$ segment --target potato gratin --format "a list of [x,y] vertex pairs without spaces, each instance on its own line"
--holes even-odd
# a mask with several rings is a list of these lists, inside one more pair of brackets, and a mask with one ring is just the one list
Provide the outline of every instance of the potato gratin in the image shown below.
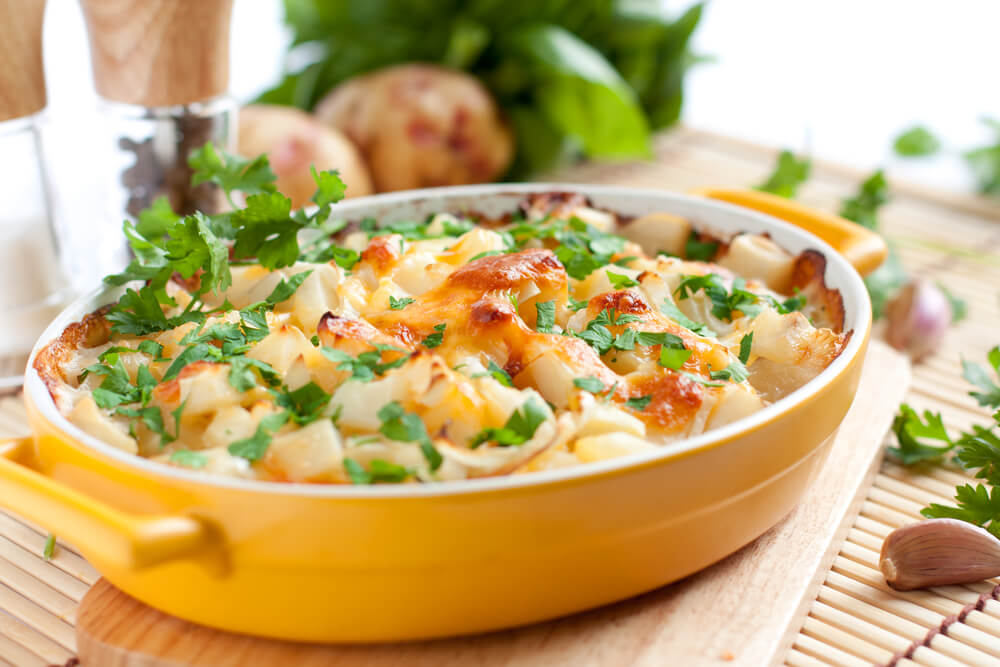
[[325,225],[278,269],[241,261],[238,232],[227,280],[215,291],[198,290],[199,281],[221,271],[213,256],[164,278],[160,297],[148,286],[71,326],[35,360],[62,413],[81,430],[125,452],[214,475],[286,482],[335,483],[424,482],[520,473],[575,465],[663,447],[752,414],[800,387],[832,362],[846,344],[840,295],[823,284],[824,257],[811,250],[794,257],[762,235],[715,238],[674,215],[655,214],[628,221],[592,207],[579,195],[547,194],[530,197],[502,221],[442,213],[427,220],[380,226],[373,220]]

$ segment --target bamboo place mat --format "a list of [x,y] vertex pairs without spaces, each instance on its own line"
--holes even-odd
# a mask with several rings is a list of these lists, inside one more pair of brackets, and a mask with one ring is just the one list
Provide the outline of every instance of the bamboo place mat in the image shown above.
[[[895,662],[900,665],[1000,665],[1000,605],[995,581],[907,593],[891,592],[875,567],[882,539],[891,529],[919,518],[918,510],[928,502],[950,503],[954,486],[970,480],[964,473],[939,467],[914,473],[886,460],[784,663],[788,665],[859,665]],[[969,317],[951,331],[938,352],[914,369],[914,380],[907,399],[915,408],[940,410],[948,427],[959,428],[988,420],[988,413],[976,407],[960,374],[960,357],[979,361],[1000,338],[997,289],[1000,272],[1000,205],[969,196],[933,192],[893,183],[894,198],[881,216],[884,233],[895,241],[904,263],[911,271],[938,280],[969,303]],[[0,662],[20,666],[66,663],[75,653],[74,626],[78,602],[99,576],[73,549],[60,543],[50,563],[40,558],[47,532],[0,511]],[[770,169],[777,151],[685,128],[657,139],[654,162],[586,165],[560,175],[564,181],[615,183],[682,191],[703,186],[745,186],[761,182]],[[840,199],[852,193],[865,175],[836,165],[814,164],[812,177],[799,199],[820,209],[837,211]],[[14,434],[26,432],[21,404],[17,398],[0,400],[0,434]]]

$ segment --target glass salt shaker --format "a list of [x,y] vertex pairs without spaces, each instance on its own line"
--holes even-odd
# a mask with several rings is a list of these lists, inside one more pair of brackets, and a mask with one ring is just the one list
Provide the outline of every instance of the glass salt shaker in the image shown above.
[[46,94],[42,64],[41,40],[44,1],[23,3],[0,2],[0,178],[4,200],[0,208],[0,393],[15,390],[21,386],[28,354],[39,335],[72,295],[60,261],[60,249],[53,222],[51,193],[43,156],[41,128],[45,119]]

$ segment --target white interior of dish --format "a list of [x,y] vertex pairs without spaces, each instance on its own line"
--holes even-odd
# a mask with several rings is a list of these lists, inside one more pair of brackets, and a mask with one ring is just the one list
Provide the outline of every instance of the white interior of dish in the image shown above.
[[759,412],[715,430],[647,452],[572,467],[518,475],[436,483],[368,486],[296,484],[226,478],[163,465],[119,450],[91,436],[67,421],[59,412],[33,365],[36,353],[72,323],[117,298],[122,288],[100,288],[70,304],[45,330],[33,350],[26,372],[24,389],[45,418],[82,443],[118,463],[167,479],[174,478],[217,486],[250,489],[260,492],[339,497],[382,497],[470,493],[537,484],[604,473],[695,450],[754,428],[809,398],[847,366],[860,353],[871,318],[871,305],[863,281],[847,261],[816,236],[768,215],[718,201],[655,190],[610,186],[538,183],[465,186],[409,191],[347,200],[335,206],[333,214],[348,219],[371,217],[387,222],[425,217],[433,212],[473,212],[495,217],[513,211],[527,194],[555,191],[577,192],[588,197],[594,206],[629,217],[658,212],[672,213],[689,219],[695,228],[722,232],[767,232],[777,244],[794,254],[813,248],[827,257],[825,285],[841,292],[845,309],[845,329],[857,332],[834,362],[807,384]]

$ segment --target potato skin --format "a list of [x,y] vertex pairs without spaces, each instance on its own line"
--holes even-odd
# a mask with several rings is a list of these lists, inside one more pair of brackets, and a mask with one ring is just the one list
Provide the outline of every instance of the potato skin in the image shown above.
[[337,169],[347,186],[346,197],[368,196],[373,190],[369,172],[356,147],[340,132],[320,122],[308,113],[293,108],[268,105],[249,105],[240,110],[238,152],[245,157],[253,157],[267,152],[271,167],[277,176],[277,188],[292,200],[293,207],[298,208],[307,205],[317,187],[309,169],[312,164],[319,170]]
[[376,188],[381,191],[485,182],[499,178],[509,165],[513,154],[513,139],[492,97],[475,78],[462,72],[425,64],[404,64],[386,68],[345,81],[320,101],[315,110],[317,118],[344,133],[358,146],[368,162]]

